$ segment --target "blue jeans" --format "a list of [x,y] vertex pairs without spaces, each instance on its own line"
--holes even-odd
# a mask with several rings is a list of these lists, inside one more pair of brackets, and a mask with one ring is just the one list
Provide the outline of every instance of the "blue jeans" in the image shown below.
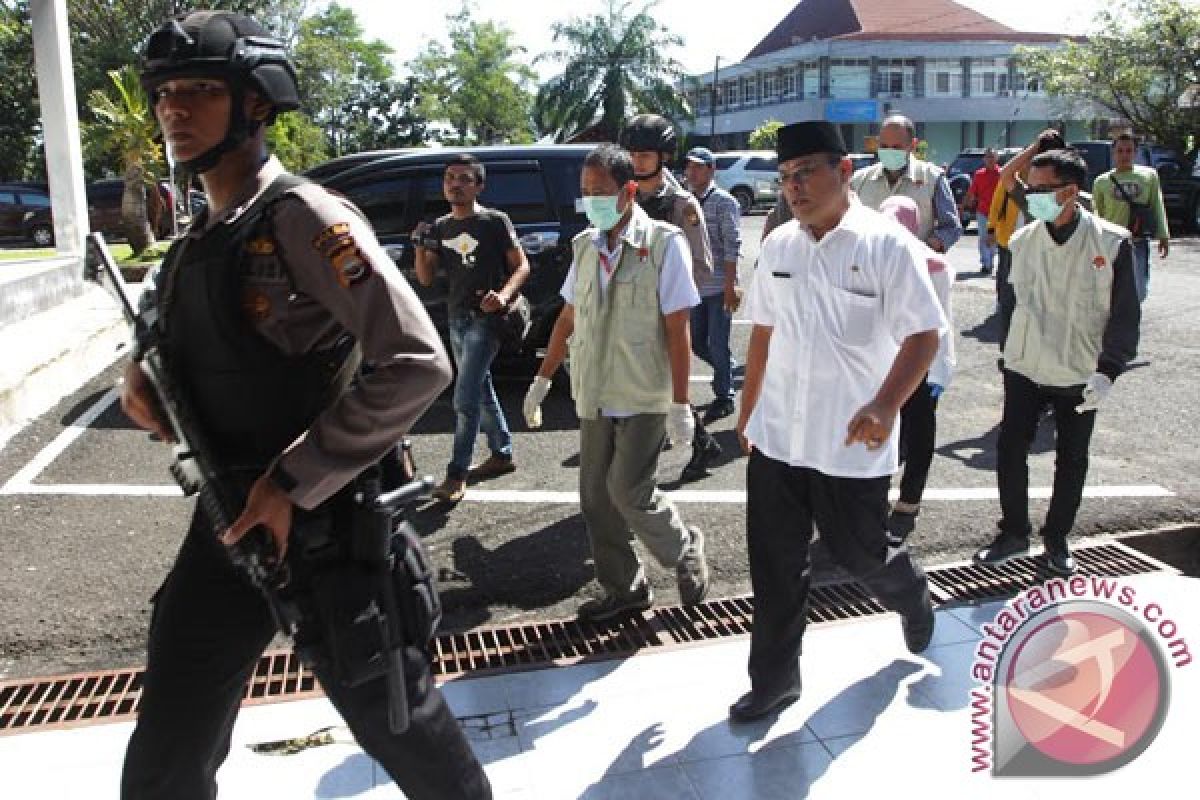
[[1140,302],[1144,302],[1147,295],[1150,276],[1150,242],[1148,238],[1141,237],[1133,240],[1132,251],[1136,290]]
[[996,254],[996,247],[994,243],[990,246],[988,244],[988,214],[980,212],[976,212],[976,220],[978,232],[978,248],[981,267],[987,270],[991,270]]
[[448,321],[450,342],[457,373],[453,394],[453,406],[456,418],[452,457],[447,469],[447,477],[464,479],[469,468],[477,436],[481,428],[487,437],[489,447],[493,454],[512,457],[512,438],[494,389],[490,373],[490,366],[499,349],[499,338],[491,319],[478,314],[465,316],[451,315]]
[[734,398],[732,375],[733,359],[729,344],[732,315],[725,311],[723,293],[710,296],[701,298],[701,303],[691,309],[690,319],[692,348],[695,355],[713,368],[714,376],[712,387],[716,399]]

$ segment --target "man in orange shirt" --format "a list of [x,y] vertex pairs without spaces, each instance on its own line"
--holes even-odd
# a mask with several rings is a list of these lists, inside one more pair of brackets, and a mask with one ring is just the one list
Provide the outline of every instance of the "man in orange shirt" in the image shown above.
[[993,195],[1000,178],[996,152],[991,147],[984,152],[984,166],[974,172],[965,200],[966,207],[975,209],[981,272],[986,275],[991,273],[996,252],[995,242],[988,234],[988,218]]

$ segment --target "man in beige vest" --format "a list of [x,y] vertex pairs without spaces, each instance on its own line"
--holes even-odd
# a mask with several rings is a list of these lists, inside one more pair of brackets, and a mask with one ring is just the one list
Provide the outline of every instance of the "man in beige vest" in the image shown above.
[[530,428],[541,427],[541,407],[553,375],[569,352],[571,387],[580,424],[580,501],[593,552],[595,574],[604,594],[580,606],[579,618],[596,623],[649,608],[654,599],[643,567],[633,547],[632,531],[663,566],[674,567],[681,601],[685,606],[701,602],[708,591],[708,575],[701,531],[685,527],[677,509],[656,486],[658,458],[668,433],[674,447],[689,446],[695,426],[688,397],[690,356],[689,318],[691,308],[699,303],[687,243],[677,226],[651,219],[637,204],[633,161],[627,151],[615,145],[601,145],[586,157],[581,176],[584,209],[592,225],[573,240],[573,262],[561,291],[565,304],[551,335],[547,353],[524,401],[524,413]]
[[878,163],[858,170],[850,182],[861,203],[877,211],[885,199],[893,195],[905,195],[916,202],[919,213],[918,238],[936,252],[945,254],[961,236],[962,230],[953,196],[942,169],[915,157],[914,150],[917,143],[915,124],[903,115],[892,115],[885,119],[879,134]]
[[1097,409],[1136,352],[1139,337],[1140,309],[1128,231],[1080,208],[1078,198],[1086,179],[1086,164],[1075,151],[1059,149],[1034,156],[1025,193],[1032,222],[1018,230],[1010,240],[1012,261],[1009,279],[1015,301],[1004,344],[1004,405],[997,446],[997,476],[1002,515],[997,538],[974,556],[978,562],[996,564],[1028,552],[1031,527],[1028,509],[1028,454],[1043,408],[1051,406],[1056,428],[1056,454],[1052,496],[1041,533],[1045,547],[1045,566],[1054,573],[1069,574],[1076,568],[1066,542],[1081,501],[1088,464],[1088,451]]

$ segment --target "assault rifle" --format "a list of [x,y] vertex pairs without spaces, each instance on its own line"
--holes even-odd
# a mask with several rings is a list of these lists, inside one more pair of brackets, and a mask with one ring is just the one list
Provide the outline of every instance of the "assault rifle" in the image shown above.
[[[156,325],[157,310],[140,311],[101,234],[92,232],[87,238],[88,246],[84,277],[105,287],[116,299],[136,341],[140,367],[155,390],[162,415],[172,431],[175,444],[170,472],[186,496],[196,496],[216,535],[223,533],[238,516],[241,499],[219,472],[205,439],[173,385],[164,364]],[[236,544],[226,549],[230,559],[250,583],[262,593],[277,629],[290,638],[296,635],[301,612],[294,602],[281,597],[279,590],[288,583],[287,566],[273,557],[274,549],[268,532],[260,526],[252,530]]]

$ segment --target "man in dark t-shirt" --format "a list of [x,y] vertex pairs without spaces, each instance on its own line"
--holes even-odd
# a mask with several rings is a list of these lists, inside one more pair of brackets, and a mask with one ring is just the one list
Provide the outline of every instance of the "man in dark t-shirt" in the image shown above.
[[[431,285],[439,265],[448,279],[448,325],[451,348],[457,371],[453,399],[456,421],[452,454],[443,483],[434,490],[434,497],[445,503],[456,503],[464,497],[466,478],[485,479],[513,472],[512,437],[491,380],[490,366],[499,349],[499,324],[504,313],[516,297],[530,270],[509,217],[501,211],[484,208],[475,201],[485,186],[485,168],[474,156],[465,153],[452,159],[444,172],[443,191],[452,211],[431,224],[423,222],[413,231],[416,276],[423,286]],[[469,468],[476,439],[481,427],[487,438],[491,456],[479,465]]]

